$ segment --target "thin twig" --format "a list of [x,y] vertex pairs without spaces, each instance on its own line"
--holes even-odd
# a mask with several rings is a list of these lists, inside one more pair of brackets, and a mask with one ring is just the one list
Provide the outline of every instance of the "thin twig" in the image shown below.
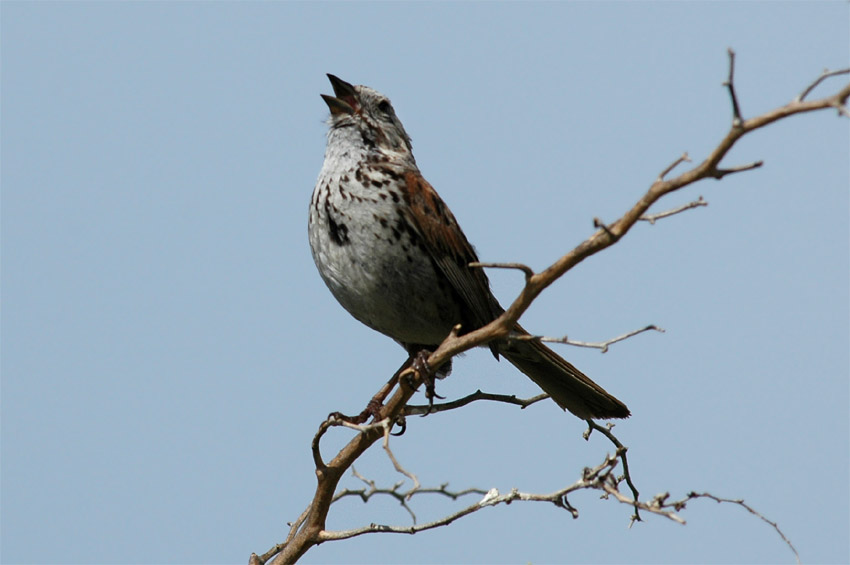
[[415,492],[421,485],[415,474],[411,473],[401,466],[390,447],[389,444],[390,433],[394,424],[389,418],[385,418],[379,421],[364,425],[351,423],[343,420],[339,421],[339,425],[364,433],[376,429],[381,429],[383,433],[383,442],[382,446],[397,472],[403,474],[413,482],[414,486],[411,492]]
[[665,334],[665,330],[655,325],[649,325],[643,328],[631,331],[603,342],[588,342],[572,340],[565,336],[559,338],[542,336],[522,335],[513,335],[508,338],[520,341],[539,341],[549,343],[557,343],[588,348],[599,349],[603,354],[608,351],[609,346],[647,331],[656,331]]
[[320,442],[321,438],[332,425],[333,425],[330,420],[325,420],[320,424],[319,429],[312,440],[311,447],[312,454],[316,468],[320,470],[327,468],[322,458],[320,450]]
[[408,503],[411,498],[416,495],[435,494],[444,496],[453,500],[472,494],[485,495],[486,491],[476,488],[469,488],[458,491],[448,490],[448,483],[444,483],[437,487],[423,487],[419,486],[403,491],[399,490],[405,481],[399,481],[391,487],[382,488],[377,486],[374,480],[369,479],[360,474],[352,465],[352,474],[366,484],[368,488],[354,489],[346,488],[334,494],[333,503],[345,497],[358,496],[365,504],[374,496],[382,495],[392,497],[406,510],[411,517],[413,524],[417,523],[416,515]]
[[393,425],[388,420],[384,420],[384,437],[382,446],[397,472],[403,474],[413,482],[413,486],[408,496],[408,498],[421,487],[421,485],[416,475],[408,471],[403,467],[401,465],[390,448],[389,444],[390,432]]
[[729,47],[727,51],[729,59],[729,71],[727,80],[722,84],[728,88],[733,110],[733,127],[737,128],[742,126],[743,121],[734,86],[735,51]]
[[792,543],[781,530],[776,522],[770,520],[747,504],[741,499],[730,499],[718,497],[709,493],[702,493],[690,492],[687,497],[689,499],[704,498],[708,498],[720,503],[730,503],[738,505],[742,507],[746,510],[774,528],[781,538],[788,546],[794,554],[798,564],[802,563],[798,552]]
[[726,168],[715,168],[710,172],[710,176],[716,179],[721,179],[727,175],[751,170],[762,167],[764,163],[761,161],[752,162],[752,163]]
[[612,485],[604,483],[603,488],[607,494],[614,496],[620,502],[624,504],[628,504],[636,508],[636,512],[633,516],[633,522],[638,508],[655,514],[663,516],[682,525],[686,525],[686,521],[672,510],[667,510],[672,506],[659,503],[656,497],[648,502],[644,502],[636,501],[621,493]]
[[526,280],[529,280],[536,273],[528,266],[521,263],[504,263],[482,262],[472,262],[467,265],[473,268],[488,268],[511,269],[521,270],[525,275]]
[[638,219],[641,221],[646,221],[653,225],[654,225],[657,220],[672,216],[693,208],[707,206],[708,204],[700,194],[698,200],[697,200],[667,211],[649,215],[643,215]]
[[794,100],[796,102],[803,102],[807,95],[813,90],[823,81],[828,78],[844,74],[850,74],[850,68],[832,71],[825,69],[822,74],[803,90]]
[[290,531],[284,543],[288,543],[294,536],[309,514],[310,509],[308,506],[296,520],[287,524],[290,526]]
[[[505,494],[500,494],[497,489],[490,489],[480,501],[434,521],[423,524],[415,524],[411,526],[396,526],[373,524],[355,529],[339,531],[321,531],[320,536],[320,541],[325,541],[346,539],[369,533],[398,533],[411,534],[450,524],[456,520],[485,508],[520,501],[553,503],[557,506],[571,512],[573,516],[577,516],[577,511],[565,501],[566,495],[577,490],[592,489],[604,490],[603,484],[610,481],[610,474],[620,460],[616,457],[607,457],[603,463],[594,468],[585,470],[583,477],[571,485],[554,492],[546,494],[528,493],[513,489]],[[665,516],[669,512],[655,512]]]
[[[573,517],[578,517],[578,511],[567,501],[567,495],[578,490],[600,490],[617,501],[652,514],[664,517],[680,524],[687,523],[677,512],[685,508],[685,503],[692,498],[707,496],[719,501],[734,502],[707,495],[691,493],[684,499],[668,503],[669,493],[658,495],[645,502],[628,497],[617,489],[618,480],[613,475],[613,471],[624,455],[619,454],[614,456],[607,456],[601,464],[584,470],[581,479],[568,486],[553,492],[544,494],[523,492],[515,488],[504,494],[494,488],[489,490],[480,501],[436,520],[423,524],[416,524],[408,526],[397,526],[376,524],[348,530],[320,532],[320,542],[325,541],[346,539],[370,533],[395,533],[412,534],[447,525],[463,517],[485,508],[515,502],[544,502],[551,503],[570,512]],[[764,519],[760,514],[752,510],[741,502],[743,506]]]
[[671,164],[661,172],[657,178],[657,181],[663,181],[666,176],[674,169],[680,164],[684,162],[692,162],[687,152],[684,152],[682,156],[677,159]]
[[336,425],[344,427],[363,433],[374,430],[379,430],[384,431],[389,421],[388,417],[379,421],[366,424],[358,424],[342,420],[337,420],[334,425]]
[[440,403],[436,403],[431,406],[429,412],[429,407],[425,405],[408,405],[405,409],[405,415],[417,415],[429,413],[434,413],[456,409],[476,401],[483,400],[506,403],[519,406],[523,409],[544,399],[549,398],[549,395],[544,393],[527,399],[522,399],[518,398],[514,395],[508,395],[488,393],[482,392],[480,389],[469,395],[450,402]]
[[608,224],[607,224],[598,217],[593,217],[593,226],[602,230],[611,238],[612,242],[615,242],[621,237],[612,231]]
[[[607,438],[614,444],[617,449],[617,455],[622,459],[624,472],[623,476],[633,495],[633,501],[639,501],[639,492],[632,481],[628,463],[627,455],[628,447],[624,446],[612,432],[613,423],[609,423],[604,427],[591,420],[587,420],[588,428],[584,434],[585,441],[589,439],[592,430],[596,430]],[[632,518],[632,522],[641,520],[639,513],[639,505],[634,505],[635,512]]]
[[414,524],[418,521],[414,512],[407,502],[407,498],[397,490],[404,484],[404,480],[396,482],[391,488],[379,488],[374,480],[369,479],[360,474],[352,464],[352,475],[359,479],[367,485],[370,489],[344,489],[336,493],[332,500],[332,504],[345,497],[355,495],[359,496],[364,503],[368,503],[369,499],[376,494],[383,494],[388,495],[396,499],[399,503],[409,514]]

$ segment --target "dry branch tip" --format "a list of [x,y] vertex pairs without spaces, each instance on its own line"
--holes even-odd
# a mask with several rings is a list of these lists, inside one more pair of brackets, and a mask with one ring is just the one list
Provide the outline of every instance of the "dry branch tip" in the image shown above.
[[740,109],[735,90],[734,83],[735,53],[732,48],[728,48],[727,51],[729,59],[729,67],[728,78],[722,85],[728,88],[733,110],[733,127],[738,128],[742,127],[743,121]]
[[835,76],[846,74],[850,74],[850,68],[831,71],[828,69],[824,69],[820,76],[818,77],[801,92],[793,101],[797,103],[803,102],[808,95],[821,83],[828,78]]
[[653,226],[657,220],[672,216],[694,208],[707,206],[708,202],[704,200],[703,196],[701,194],[697,200],[663,212],[649,215],[643,215],[639,217],[639,220],[648,222]]
[[514,269],[522,271],[524,274],[527,282],[535,275],[534,271],[527,265],[520,263],[511,262],[507,263],[485,262],[472,262],[467,265],[473,268],[487,268],[510,269]]
[[674,169],[679,165],[684,162],[692,162],[687,152],[685,152],[671,164],[660,173],[657,179],[658,182],[663,181],[666,176]]
[[524,334],[513,335],[508,338],[520,341],[539,341],[547,343],[556,343],[586,348],[599,349],[602,353],[606,353],[611,345],[625,340],[648,331],[656,331],[660,333],[665,333],[665,330],[653,324],[643,328],[631,331],[611,339],[601,342],[589,342],[573,340],[569,339],[567,335],[559,338]]

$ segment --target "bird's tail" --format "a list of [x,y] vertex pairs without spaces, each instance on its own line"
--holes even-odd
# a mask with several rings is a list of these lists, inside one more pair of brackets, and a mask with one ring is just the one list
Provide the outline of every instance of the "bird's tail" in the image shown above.
[[[541,342],[533,340],[528,341],[512,339],[508,341],[498,343],[498,352],[545,391],[558,405],[582,419],[592,419],[627,418],[631,413],[627,406]],[[517,325],[516,332],[524,334],[528,333]]]

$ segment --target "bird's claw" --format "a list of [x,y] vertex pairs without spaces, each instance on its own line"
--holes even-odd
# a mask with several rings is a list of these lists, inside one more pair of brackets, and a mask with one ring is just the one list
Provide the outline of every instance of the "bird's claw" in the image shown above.
[[428,415],[431,411],[435,398],[440,399],[444,399],[445,397],[438,395],[435,390],[435,375],[428,362],[428,358],[432,352],[422,349],[413,358],[411,367],[421,376],[425,387],[425,394],[428,401],[428,409],[422,416]]

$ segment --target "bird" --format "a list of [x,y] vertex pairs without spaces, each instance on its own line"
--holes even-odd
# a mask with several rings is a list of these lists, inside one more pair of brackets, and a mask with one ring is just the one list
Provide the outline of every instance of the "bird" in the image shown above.
[[[491,291],[484,268],[469,265],[478,262],[478,256],[445,202],[422,175],[414,158],[411,141],[388,98],[370,87],[351,84],[328,73],[334,95],[321,94],[329,110],[327,144],[323,163],[310,201],[308,235],[312,255],[321,277],[335,298],[355,319],[398,342],[412,358],[423,351],[434,351],[458,323],[461,335],[486,325],[505,312]],[[494,356],[505,358],[546,392],[560,407],[585,420],[630,417],[628,407],[539,340],[508,338],[488,343]],[[518,323],[513,329],[513,336],[529,336]]]

